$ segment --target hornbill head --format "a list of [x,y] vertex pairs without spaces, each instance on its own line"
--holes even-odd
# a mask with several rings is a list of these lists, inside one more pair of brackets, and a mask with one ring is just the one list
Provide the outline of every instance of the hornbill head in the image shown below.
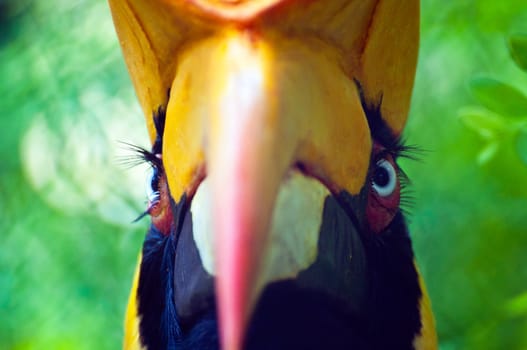
[[402,173],[396,162],[406,149],[399,138],[407,117],[417,58],[419,19],[419,1],[375,0],[109,0],[124,56],[144,113],[153,146],[151,151],[142,151],[143,157],[153,165],[152,192],[147,212],[152,218],[127,312],[126,348],[142,347],[150,349],[220,347],[230,350],[245,348],[423,348],[435,346],[433,323],[424,286],[417,272],[404,219],[399,208]]

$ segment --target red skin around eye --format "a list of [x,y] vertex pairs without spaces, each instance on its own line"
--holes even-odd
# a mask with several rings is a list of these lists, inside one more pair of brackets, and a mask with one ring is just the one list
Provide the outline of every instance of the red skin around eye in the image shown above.
[[162,176],[159,180],[159,200],[154,203],[149,203],[149,209],[148,211],[151,217],[152,223],[162,234],[167,235],[171,232],[171,226],[173,221],[173,217],[172,210],[168,193],[168,187],[166,177]]
[[[379,195],[371,185],[369,191],[368,200],[366,208],[366,216],[370,230],[374,233],[381,233],[391,222],[399,209],[400,199],[400,183],[398,177],[396,180],[396,186],[392,194],[385,197]],[[388,154],[385,158],[396,170],[397,167],[392,156]],[[380,149],[379,145],[374,145],[374,154],[378,153]]]

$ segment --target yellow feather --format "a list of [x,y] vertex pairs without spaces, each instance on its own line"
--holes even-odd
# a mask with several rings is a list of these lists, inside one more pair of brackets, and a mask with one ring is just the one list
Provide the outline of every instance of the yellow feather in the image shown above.
[[417,350],[437,350],[438,348],[437,337],[434,317],[432,312],[431,303],[428,294],[426,286],[421,274],[416,266],[418,272],[419,278],[419,282],[422,293],[422,296],[420,302],[420,308],[421,320],[422,326],[420,335],[414,339],[414,348]]
[[136,300],[137,290],[139,278],[140,266],[142,257],[140,254],[138,261],[138,263],[135,270],[132,288],[129,298],[125,317],[124,332],[124,337],[123,350],[140,350],[144,348],[141,345],[139,331],[139,317],[137,313],[137,304]]

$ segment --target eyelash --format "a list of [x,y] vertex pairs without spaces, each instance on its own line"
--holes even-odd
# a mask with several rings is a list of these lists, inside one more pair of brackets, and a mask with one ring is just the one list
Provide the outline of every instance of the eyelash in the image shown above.
[[400,209],[405,216],[410,216],[412,208],[414,207],[415,199],[414,193],[411,184],[411,180],[405,171],[399,166],[398,162],[398,158],[401,158],[407,159],[415,161],[421,161],[421,154],[422,150],[415,146],[405,146],[404,150],[399,155],[397,159],[395,157],[396,170],[400,185]]
[[158,170],[162,170],[162,163],[161,159],[158,154],[156,154],[140,146],[139,146],[125,142],[120,142],[124,147],[128,151],[132,154],[125,156],[121,157],[119,160],[120,163],[128,168],[132,168],[139,165],[146,163],[153,167],[157,168]]
[[146,211],[140,213],[132,222],[137,222],[150,213],[150,211],[154,204],[159,200],[160,196],[159,185],[157,185],[158,189],[154,188],[154,184],[159,182],[159,180],[163,175],[163,168],[162,161],[159,155],[140,146],[124,142],[121,142],[125,149],[132,153],[131,154],[120,158],[119,162],[127,168],[131,168],[147,163],[150,167],[152,172],[152,176],[149,176],[147,181],[147,194],[150,204]]
[[411,186],[411,181],[407,174],[399,165],[399,159],[407,159],[415,161],[422,161],[422,157],[425,151],[419,147],[414,145],[407,145],[405,140],[401,138],[395,138],[388,149],[388,147],[379,152],[372,157],[372,164],[377,164],[378,160],[385,159],[390,156],[392,157],[395,167],[396,175],[400,185],[400,202],[399,207],[405,216],[409,216],[415,202],[415,198]]

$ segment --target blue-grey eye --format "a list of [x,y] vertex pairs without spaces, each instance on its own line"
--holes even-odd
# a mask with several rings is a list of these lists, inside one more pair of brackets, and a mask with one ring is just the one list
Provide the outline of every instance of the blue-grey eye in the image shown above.
[[372,186],[379,196],[383,197],[387,197],[394,193],[397,183],[397,175],[396,171],[394,167],[387,159],[382,159],[377,162],[372,178]]
[[147,197],[149,202],[153,202],[158,201],[160,196],[159,185],[159,170],[155,167],[151,167],[146,182],[146,191]]

